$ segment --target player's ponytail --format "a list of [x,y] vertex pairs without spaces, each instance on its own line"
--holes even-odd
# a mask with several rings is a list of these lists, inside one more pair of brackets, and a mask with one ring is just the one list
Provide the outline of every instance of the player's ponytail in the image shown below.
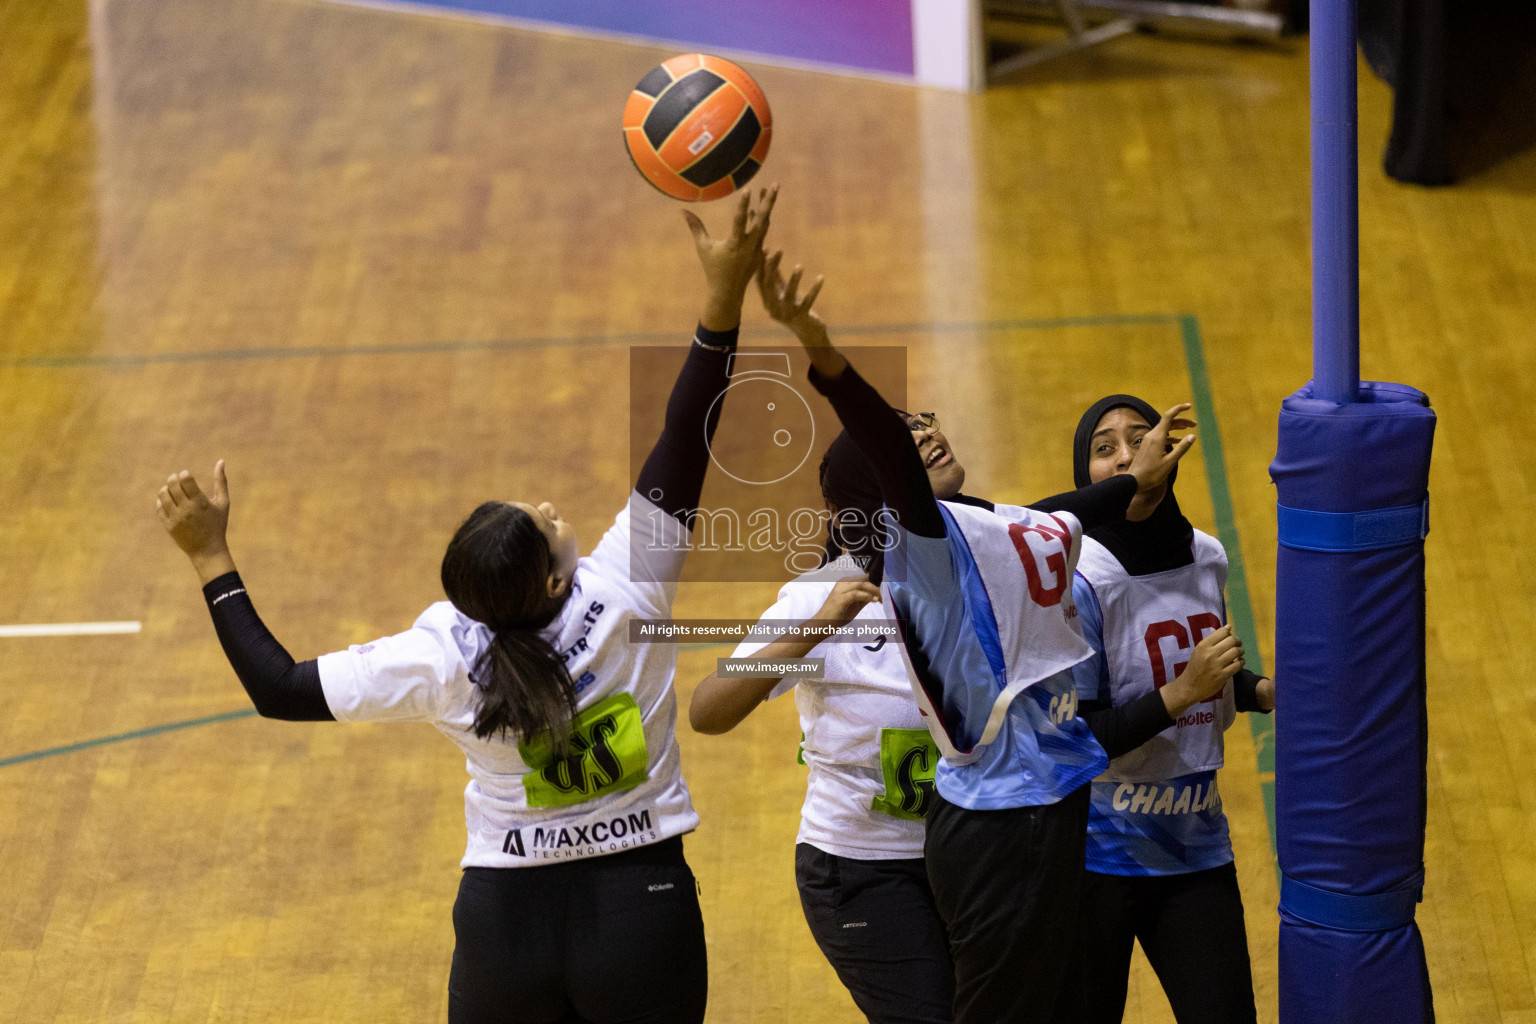
[[471,672],[481,698],[473,728],[480,738],[506,733],[522,741],[547,736],[559,757],[569,753],[569,724],[576,711],[576,690],[559,654],[539,632],[557,616],[565,598],[549,598],[545,583],[552,567],[548,542],[529,515],[517,507],[488,501],[470,515],[449,543],[441,568],[441,582],[450,601],[465,616],[485,624],[492,631],[492,643]]

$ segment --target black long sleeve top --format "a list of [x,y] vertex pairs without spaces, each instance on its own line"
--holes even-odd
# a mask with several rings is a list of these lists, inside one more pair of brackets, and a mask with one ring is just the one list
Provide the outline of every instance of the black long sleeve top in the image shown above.
[[[887,505],[905,529],[916,535],[933,538],[945,537],[944,521],[910,431],[895,410],[850,365],[836,379],[828,379],[813,368],[810,376],[813,386],[830,401],[844,426],[872,467]],[[1067,511],[1079,519],[1084,532],[1123,517],[1138,488],[1134,478],[1125,475],[1036,501],[1028,506],[1041,511]]]
[[737,347],[738,329],[718,333],[700,326],[669,398],[663,430],[638,474],[635,490],[689,527],[696,512],[710,458],[710,445],[724,404],[714,401],[730,384],[730,360]]

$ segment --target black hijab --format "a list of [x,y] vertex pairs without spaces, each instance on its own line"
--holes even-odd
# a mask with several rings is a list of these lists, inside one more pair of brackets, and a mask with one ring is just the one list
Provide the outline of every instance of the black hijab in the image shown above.
[[[1169,477],[1166,494],[1150,517],[1140,522],[1124,520],[1091,531],[1088,535],[1106,547],[1132,576],[1141,576],[1182,567],[1193,562],[1193,527],[1182,514],[1173,490],[1176,472]],[[1142,417],[1149,426],[1157,424],[1161,416],[1148,403],[1131,395],[1117,394],[1098,400],[1082,415],[1076,430],[1073,447],[1073,465],[1075,484],[1079,487],[1088,486],[1091,438],[1104,415],[1115,408],[1128,408]]]
[[[882,578],[884,549],[891,541],[883,537],[876,516],[884,504],[877,478],[871,466],[851,437],[844,430],[830,444],[820,464],[820,484],[824,501],[840,510],[856,510],[859,514],[858,523],[840,524],[835,516],[829,524],[824,564],[840,557],[845,549],[856,557],[865,568],[870,580],[878,584]],[[962,494],[957,494],[946,501],[993,509],[992,502]]]

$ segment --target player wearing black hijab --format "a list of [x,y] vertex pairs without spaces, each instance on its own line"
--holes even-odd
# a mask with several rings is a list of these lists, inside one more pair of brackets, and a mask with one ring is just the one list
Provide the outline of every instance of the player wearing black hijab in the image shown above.
[[[1099,657],[1079,667],[1079,706],[1112,760],[1107,770],[1092,783],[1084,886],[1076,956],[1055,1017],[1058,1024],[1108,1024],[1122,1020],[1133,941],[1140,941],[1181,1024],[1239,1024],[1256,1019],[1241,899],[1215,774],[1223,758],[1222,734],[1238,711],[1271,711],[1274,683],[1241,668],[1229,655],[1236,642],[1225,623],[1226,554],[1216,539],[1194,529],[1178,507],[1171,476],[1161,491],[1137,496],[1124,519],[1088,530],[1073,587],[1083,633]],[[1079,487],[1123,473],[1158,416],[1150,405],[1130,395],[1112,395],[1091,405],[1077,427],[1073,449],[1074,476]]]

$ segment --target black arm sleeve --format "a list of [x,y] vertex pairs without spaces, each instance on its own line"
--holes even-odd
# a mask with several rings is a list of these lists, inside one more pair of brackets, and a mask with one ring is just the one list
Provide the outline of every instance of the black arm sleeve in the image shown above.
[[1159,692],[1153,691],[1125,705],[1110,707],[1106,701],[1082,701],[1079,709],[1096,739],[1112,760],[1138,747],[1174,724]]
[[1237,711],[1242,712],[1270,713],[1259,706],[1256,690],[1258,682],[1263,677],[1245,668],[1240,670],[1233,678],[1235,704]]
[[237,573],[227,573],[208,583],[203,590],[221,644],[234,670],[259,714],[264,717],[292,721],[335,721],[323,695],[317,660],[297,663],[273,636],[258,616]]
[[1138,490],[1136,479],[1128,474],[1119,474],[1098,483],[1043,499],[1027,507],[1044,512],[1065,511],[1074,515],[1080,522],[1085,533],[1124,519],[1126,511]]
[[710,458],[709,448],[723,404],[715,401],[728,386],[730,359],[736,348],[739,331],[713,332],[700,325],[683,367],[670,394],[663,431],[641,469],[634,489],[689,527],[698,504]]
[[835,379],[826,378],[813,367],[809,374],[813,386],[830,401],[842,424],[874,471],[885,503],[908,532],[922,537],[941,538],[946,534],[944,521],[910,430],[891,406],[850,365]]

